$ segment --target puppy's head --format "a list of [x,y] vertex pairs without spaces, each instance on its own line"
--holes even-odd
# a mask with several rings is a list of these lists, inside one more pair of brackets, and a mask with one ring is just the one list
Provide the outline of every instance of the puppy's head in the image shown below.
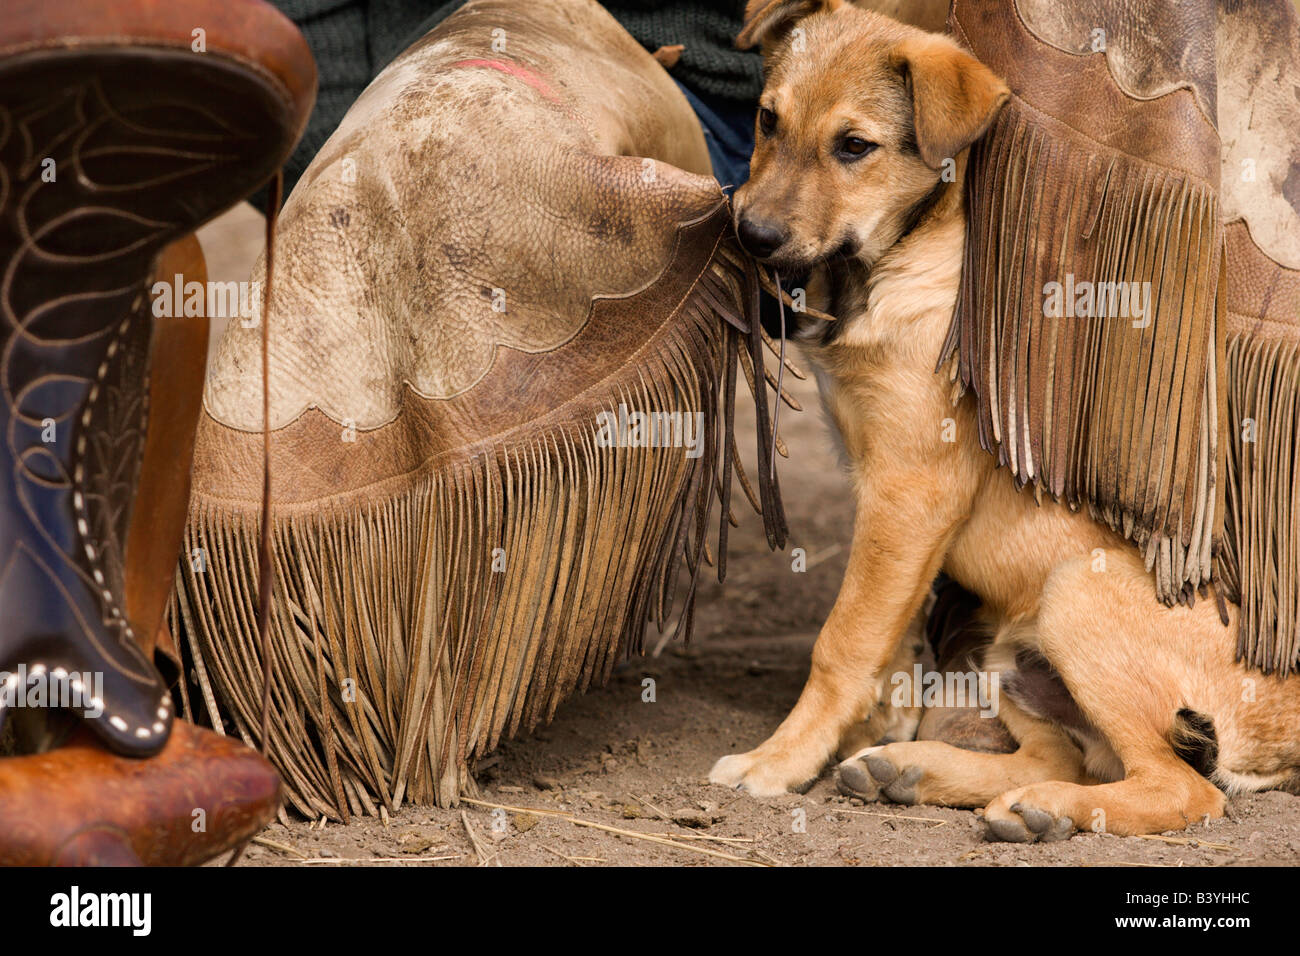
[[756,121],[756,143],[749,180],[735,195],[736,226],[741,242],[752,255],[795,273],[838,253],[851,255],[870,265],[908,230],[942,185],[945,170],[955,170],[958,155],[985,131],[1008,96],[1006,84],[950,39],[912,28],[838,0],[750,0],[737,44],[745,49],[760,43],[765,57],[766,83]]

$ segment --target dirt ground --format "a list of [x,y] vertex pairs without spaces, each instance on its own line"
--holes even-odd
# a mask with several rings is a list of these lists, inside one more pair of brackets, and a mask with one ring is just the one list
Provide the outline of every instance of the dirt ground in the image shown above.
[[[1025,846],[986,842],[978,813],[941,808],[864,804],[839,795],[828,771],[807,794],[761,800],[704,782],[717,757],[750,749],[770,733],[793,705],[807,673],[810,649],[837,592],[844,569],[853,517],[846,482],[837,469],[811,382],[792,383],[806,412],[783,414],[782,431],[792,455],[780,470],[793,546],[807,552],[807,571],[794,573],[789,553],[768,552],[757,517],[736,505],[741,527],[733,533],[726,586],[707,578],[699,597],[695,635],[689,645],[649,636],[646,657],[627,660],[607,686],[568,700],[548,727],[506,743],[477,766],[478,795],[458,808],[406,807],[386,821],[366,818],[346,826],[295,820],[272,824],[247,851],[240,866],[404,865],[428,866],[773,865],[917,865],[1214,866],[1300,863],[1300,798],[1274,792],[1233,800],[1228,818],[1175,834],[1145,839],[1083,834],[1063,843]],[[258,218],[245,209],[202,232],[213,279],[243,279],[260,243]],[[741,452],[753,462],[752,429],[743,417],[737,433],[750,437]],[[645,677],[655,679],[655,702],[642,702]]]

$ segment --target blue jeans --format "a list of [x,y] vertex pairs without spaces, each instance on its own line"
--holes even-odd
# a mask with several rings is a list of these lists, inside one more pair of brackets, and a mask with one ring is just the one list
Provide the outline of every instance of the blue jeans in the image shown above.
[[756,104],[742,104],[735,101],[702,96],[678,82],[678,85],[696,114],[703,130],[715,177],[723,187],[727,195],[749,178],[749,161],[754,145],[754,125]]

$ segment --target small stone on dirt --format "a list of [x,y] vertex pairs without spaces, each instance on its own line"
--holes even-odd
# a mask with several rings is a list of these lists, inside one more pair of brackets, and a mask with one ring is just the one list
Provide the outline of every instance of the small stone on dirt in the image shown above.
[[713,821],[712,814],[689,808],[683,808],[672,812],[673,822],[682,826],[695,829],[704,829],[712,825]]
[[421,836],[413,839],[408,842],[404,841],[401,849],[401,853],[414,854],[422,853],[438,843],[436,839],[429,837]]
[[544,774],[536,774],[533,779],[534,786],[541,790],[560,790],[561,784],[557,778]]

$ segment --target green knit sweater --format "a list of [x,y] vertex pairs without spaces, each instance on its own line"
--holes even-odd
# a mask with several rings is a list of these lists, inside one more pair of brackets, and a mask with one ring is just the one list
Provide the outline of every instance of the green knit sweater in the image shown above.
[[[316,58],[319,76],[318,99],[302,139],[285,169],[286,195],[369,81],[417,38],[464,4],[468,0],[272,0],[303,32]],[[605,0],[604,5],[631,35],[651,51],[665,45],[684,44],[685,50],[672,75],[699,96],[736,104],[756,102],[762,88],[762,63],[757,52],[736,50],[733,41],[740,29],[744,0]]]

